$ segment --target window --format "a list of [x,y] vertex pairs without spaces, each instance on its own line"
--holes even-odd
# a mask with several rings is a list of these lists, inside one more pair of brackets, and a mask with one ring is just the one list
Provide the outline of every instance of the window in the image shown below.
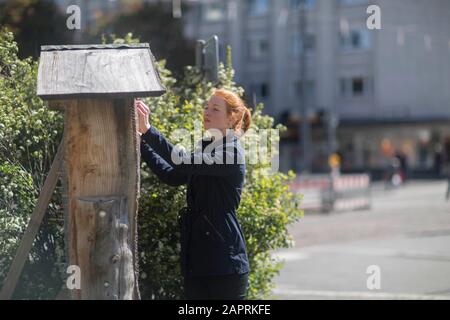
[[369,31],[363,29],[357,30],[353,29],[346,32],[341,33],[340,38],[341,48],[347,50],[354,50],[367,49],[371,48],[371,35]]
[[224,4],[220,1],[215,1],[217,2],[207,3],[203,4],[202,9],[202,16],[204,21],[211,21],[209,22],[219,21],[223,20],[225,17],[226,9]]
[[258,59],[267,56],[269,49],[269,44],[266,38],[256,38],[250,40],[248,46],[248,54],[250,59]]
[[258,16],[262,16],[268,13],[269,9],[269,0],[248,0],[248,9],[249,15],[254,17]]
[[260,87],[261,91],[260,92],[260,96],[264,98],[268,97],[269,95],[269,88],[267,84],[266,83],[262,83]]
[[362,78],[353,78],[352,81],[352,92],[354,96],[357,95],[362,95],[364,92],[364,79]]
[[295,57],[299,56],[299,55],[305,51],[308,52],[313,51],[315,48],[315,36],[312,34],[307,34],[305,37],[305,41],[303,41],[298,33],[291,34],[290,51],[291,55]]
[[315,81],[311,80],[306,81],[305,86],[303,86],[303,81],[298,80],[293,83],[293,96],[298,98],[302,98],[303,97],[307,99],[311,99],[314,98],[315,94]]
[[340,79],[340,83],[339,84],[341,97],[356,97],[366,95],[371,92],[370,85],[370,79],[366,77],[355,77],[351,78],[344,78]]
[[250,86],[250,91],[252,95],[255,94],[256,96],[265,99],[263,98],[268,98],[270,95],[270,89],[268,83],[255,83]]
[[306,10],[313,9],[315,6],[315,0],[290,0],[289,5],[291,10],[297,10],[301,8],[308,9]]

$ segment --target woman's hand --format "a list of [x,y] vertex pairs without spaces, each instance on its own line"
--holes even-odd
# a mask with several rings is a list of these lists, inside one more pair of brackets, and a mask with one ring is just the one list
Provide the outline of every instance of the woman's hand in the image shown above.
[[140,100],[135,100],[135,105],[136,111],[138,115],[138,126],[137,130],[141,135],[148,131],[150,127],[149,118],[150,113],[150,109],[146,106],[144,102]]

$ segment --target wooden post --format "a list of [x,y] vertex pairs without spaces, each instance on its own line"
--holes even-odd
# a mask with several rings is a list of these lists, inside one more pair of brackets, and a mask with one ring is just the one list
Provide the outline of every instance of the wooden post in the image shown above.
[[[74,292],[73,298],[84,299],[132,299],[134,286],[133,257],[126,254],[135,251],[137,200],[139,196],[139,166],[135,110],[132,99],[108,100],[85,99],[71,102],[66,108],[65,122],[67,143],[65,153],[67,172],[69,219],[68,223],[69,229],[69,264],[79,266],[81,271],[81,289]],[[112,258],[115,254],[119,256],[123,266],[120,274],[122,279],[119,284],[116,262]],[[119,242],[125,257],[114,252],[113,246],[119,247]],[[99,210],[103,210],[106,215],[105,219],[98,219]],[[111,248],[105,245],[105,241],[110,243]]]

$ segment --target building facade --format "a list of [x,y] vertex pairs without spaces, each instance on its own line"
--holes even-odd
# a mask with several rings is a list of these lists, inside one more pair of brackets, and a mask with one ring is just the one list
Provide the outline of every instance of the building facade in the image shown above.
[[[231,45],[237,82],[246,88],[252,105],[254,99],[265,104],[265,113],[292,123],[303,112],[309,115],[328,113],[336,115],[340,122],[337,131],[338,150],[342,157],[342,168],[347,171],[382,170],[393,154],[403,151],[412,170],[421,171],[438,170],[439,159],[445,159],[445,153],[450,151],[450,1],[442,0],[418,1],[410,0],[248,0],[211,0],[207,1],[191,1],[192,9],[184,16],[186,37],[207,39],[214,34],[219,36],[223,57],[225,46]],[[327,170],[326,160],[329,150],[326,129],[321,125],[312,127],[311,168],[314,172]],[[295,139],[285,139],[281,146],[281,170],[296,169],[296,164],[302,156]],[[367,12],[369,5],[377,5],[381,10],[381,30],[368,30],[367,20],[371,14]]]

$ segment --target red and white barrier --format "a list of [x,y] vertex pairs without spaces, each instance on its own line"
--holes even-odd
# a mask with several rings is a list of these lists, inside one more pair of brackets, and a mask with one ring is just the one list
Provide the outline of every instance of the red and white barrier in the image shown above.
[[346,191],[352,189],[361,189],[368,188],[370,184],[370,177],[367,175],[344,175],[346,176],[341,175],[333,180],[333,188],[335,191],[344,190]]
[[294,193],[300,193],[304,196],[300,207],[306,211],[344,211],[360,209],[365,209],[370,207],[370,177],[366,174],[353,174],[351,175],[341,175],[333,177],[333,179],[329,176],[316,176],[300,177],[289,185],[291,189]]

